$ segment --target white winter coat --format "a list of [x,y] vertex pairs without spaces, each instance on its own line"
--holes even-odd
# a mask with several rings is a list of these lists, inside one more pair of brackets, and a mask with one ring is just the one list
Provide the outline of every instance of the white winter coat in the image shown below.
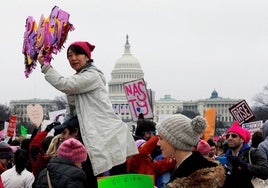
[[93,169],[95,176],[110,169],[114,166],[125,162],[127,157],[138,153],[132,136],[127,126],[114,112],[105,87],[105,79],[103,73],[94,66],[86,67],[79,72],[69,77],[62,77],[57,71],[51,67],[45,72],[45,79],[57,89],[67,94],[67,97],[69,106],[69,110],[72,115],[77,114],[79,122],[82,139],[87,149],[88,154],[92,164]]

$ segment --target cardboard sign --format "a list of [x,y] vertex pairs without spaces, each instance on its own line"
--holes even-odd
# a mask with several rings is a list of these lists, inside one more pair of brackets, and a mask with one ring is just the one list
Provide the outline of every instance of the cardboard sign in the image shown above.
[[30,119],[34,125],[35,126],[39,127],[43,119],[44,114],[42,106],[38,104],[34,104],[36,105],[34,106],[30,104],[27,107],[27,114]]
[[231,113],[235,120],[239,122],[240,126],[241,125],[246,122],[248,122],[254,119],[255,117],[252,111],[249,106],[246,102],[247,101],[243,100],[233,106],[229,108],[230,113]]
[[145,119],[146,118],[153,118],[153,114],[150,102],[149,103],[150,99],[148,95],[146,85],[143,79],[140,79],[124,83],[124,90],[126,95],[130,110],[133,120],[133,121],[137,121],[140,113],[143,113]]
[[118,175],[105,177],[98,180],[98,187],[101,188],[154,188],[154,183],[153,178],[151,175],[139,174],[125,174],[123,175]]

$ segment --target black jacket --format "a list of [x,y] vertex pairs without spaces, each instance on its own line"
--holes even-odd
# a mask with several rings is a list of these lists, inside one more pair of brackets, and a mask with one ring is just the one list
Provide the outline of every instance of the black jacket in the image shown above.
[[[268,164],[266,160],[263,156],[258,149],[251,148],[246,144],[244,144],[239,153],[237,157],[231,156],[231,150],[228,150],[225,155],[226,155],[228,162],[226,166],[226,177],[225,186],[223,187],[230,188],[253,188],[253,186],[251,182],[252,177],[257,177],[263,179],[267,179],[268,177]],[[253,164],[249,164],[249,150],[251,150],[251,160]]]
[[86,186],[86,176],[83,170],[75,166],[75,164],[69,160],[55,157],[51,159],[47,166],[48,167],[44,169],[37,175],[33,184],[33,188],[46,188],[48,187],[47,174],[47,169],[49,172],[51,183],[53,188],[85,188]]

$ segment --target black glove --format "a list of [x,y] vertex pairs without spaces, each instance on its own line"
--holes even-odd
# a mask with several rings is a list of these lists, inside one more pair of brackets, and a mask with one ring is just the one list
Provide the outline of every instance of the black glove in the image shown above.
[[51,131],[54,127],[61,124],[60,122],[54,122],[48,125],[47,126],[45,130],[47,133]]
[[229,161],[232,165],[234,169],[241,170],[246,170],[248,166],[248,164],[240,160],[239,159],[238,157],[231,156],[227,158],[230,160]]

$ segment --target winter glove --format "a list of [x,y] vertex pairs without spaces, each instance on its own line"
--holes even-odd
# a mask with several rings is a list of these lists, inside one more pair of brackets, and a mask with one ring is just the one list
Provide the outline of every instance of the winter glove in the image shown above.
[[47,133],[51,131],[54,127],[61,124],[60,122],[54,122],[48,125],[47,126],[45,130]]
[[240,158],[237,157],[231,156],[227,159],[229,159],[229,161],[232,165],[234,169],[241,170],[247,170],[248,166],[248,164],[238,159]]

